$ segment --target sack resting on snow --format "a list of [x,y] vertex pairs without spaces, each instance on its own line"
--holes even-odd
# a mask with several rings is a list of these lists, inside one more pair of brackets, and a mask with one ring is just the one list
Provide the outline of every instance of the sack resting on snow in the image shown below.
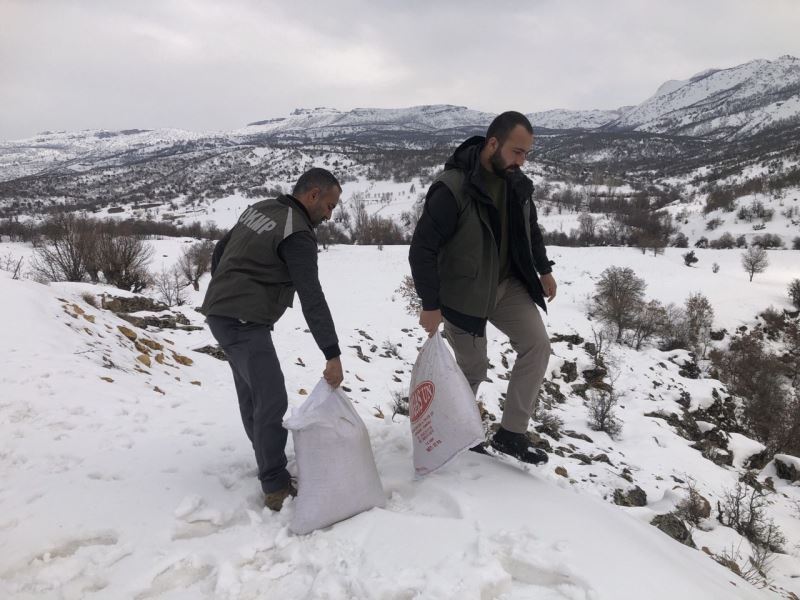
[[375,507],[383,506],[386,499],[377,470],[366,427],[347,397],[340,389],[332,389],[324,380],[320,380],[309,397],[283,424],[292,433],[298,471],[298,495],[294,503],[295,511],[289,528],[293,533],[304,534],[333,524]]

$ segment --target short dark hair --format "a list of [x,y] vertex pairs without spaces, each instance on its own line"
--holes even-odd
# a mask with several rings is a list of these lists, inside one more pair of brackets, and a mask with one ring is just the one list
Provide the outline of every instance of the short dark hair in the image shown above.
[[502,146],[510,133],[516,126],[521,125],[531,134],[533,134],[533,129],[529,120],[524,114],[514,111],[507,111],[497,116],[490,124],[486,134],[486,139],[495,137]]
[[326,169],[315,167],[303,173],[297,181],[292,191],[292,195],[296,196],[304,194],[315,187],[319,187],[322,191],[326,191],[335,185],[341,192],[341,185],[335,176]]

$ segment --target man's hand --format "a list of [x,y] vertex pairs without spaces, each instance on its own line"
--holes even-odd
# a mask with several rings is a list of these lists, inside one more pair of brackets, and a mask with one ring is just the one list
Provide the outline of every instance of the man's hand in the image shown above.
[[323,377],[332,388],[338,388],[343,380],[343,372],[340,357],[336,357],[326,361],[326,366],[323,372]]
[[550,302],[555,298],[557,290],[557,285],[555,280],[552,274],[548,273],[540,277],[540,282],[544,291],[544,295],[548,300]]
[[433,310],[422,310],[420,313],[419,323],[425,330],[428,334],[429,339],[437,332],[442,320],[442,316],[440,308]]

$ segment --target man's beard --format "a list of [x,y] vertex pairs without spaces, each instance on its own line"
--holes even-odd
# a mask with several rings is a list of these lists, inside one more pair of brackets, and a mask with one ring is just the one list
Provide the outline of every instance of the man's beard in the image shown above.
[[504,178],[517,172],[520,170],[519,166],[514,164],[510,165],[505,162],[501,155],[501,148],[499,146],[490,158],[490,164],[495,175]]

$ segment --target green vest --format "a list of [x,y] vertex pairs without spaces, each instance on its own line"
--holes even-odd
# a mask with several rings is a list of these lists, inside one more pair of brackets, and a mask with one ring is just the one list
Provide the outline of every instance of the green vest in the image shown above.
[[313,232],[312,226],[306,214],[289,197],[282,197],[284,202],[274,199],[264,200],[249,207],[243,212],[234,228],[210,283],[201,310],[203,314],[225,316],[268,325],[274,324],[293,303],[295,290],[287,267],[278,254],[278,245],[291,234],[303,231]]
[[[492,228],[489,212],[491,204],[473,196],[465,188],[465,172],[459,169],[447,169],[434,180],[446,185],[456,201],[459,215],[456,231],[440,250],[438,256],[438,270],[440,281],[439,293],[441,304],[469,316],[487,318],[495,305],[500,273],[500,262],[498,248]],[[528,225],[530,214],[530,206],[527,202],[523,210],[528,250],[530,246],[530,229]]]

